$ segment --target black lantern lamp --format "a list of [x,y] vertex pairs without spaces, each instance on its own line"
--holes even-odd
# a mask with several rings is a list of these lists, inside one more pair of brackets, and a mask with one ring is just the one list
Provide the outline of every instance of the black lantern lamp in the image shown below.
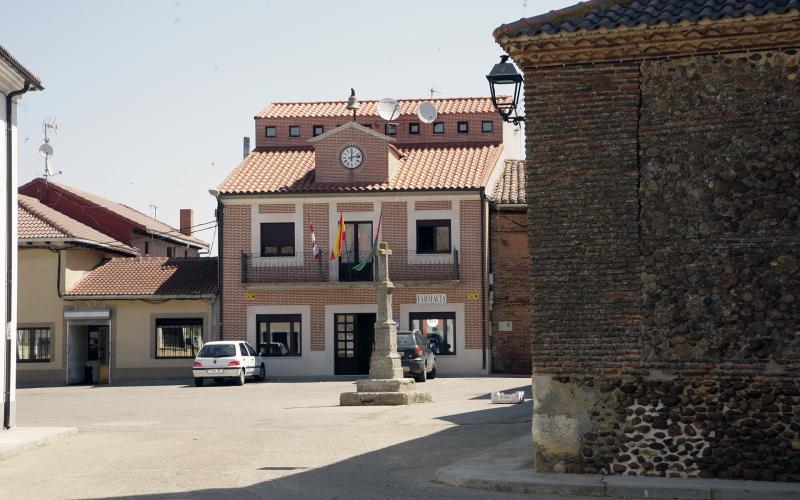
[[[525,121],[525,117],[518,115],[517,107],[519,103],[520,92],[522,87],[523,77],[517,71],[513,64],[508,62],[509,56],[502,54],[500,63],[494,65],[491,71],[486,77],[489,82],[492,102],[496,109],[502,117],[504,121],[516,124]],[[513,99],[509,102],[498,102],[497,97],[498,92],[501,95],[511,95]],[[513,86],[513,93],[510,87],[500,87],[503,86]]]

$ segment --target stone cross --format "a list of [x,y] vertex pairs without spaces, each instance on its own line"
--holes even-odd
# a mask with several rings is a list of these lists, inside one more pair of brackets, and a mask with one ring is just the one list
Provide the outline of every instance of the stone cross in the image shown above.
[[388,272],[389,256],[393,253],[386,242],[380,242],[378,249],[378,292],[377,303],[378,307],[375,326],[375,351],[370,369],[370,379],[403,379],[403,373],[399,355],[397,351],[397,326],[392,319],[392,291],[394,287],[389,278]]

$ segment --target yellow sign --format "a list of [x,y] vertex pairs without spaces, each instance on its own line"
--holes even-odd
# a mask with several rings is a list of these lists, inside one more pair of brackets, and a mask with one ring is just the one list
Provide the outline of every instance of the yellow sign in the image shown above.
[[246,292],[245,293],[245,300],[255,300],[256,298],[256,292],[250,291]]
[[479,298],[479,293],[477,292],[470,292],[467,294],[467,298],[470,300],[478,300]]

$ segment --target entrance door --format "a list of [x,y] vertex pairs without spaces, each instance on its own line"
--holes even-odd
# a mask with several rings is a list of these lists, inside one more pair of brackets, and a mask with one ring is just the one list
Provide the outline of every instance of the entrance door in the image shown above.
[[374,325],[376,318],[376,314],[336,314],[334,318],[335,327],[334,338],[334,373],[338,375],[360,375],[369,373],[370,363],[374,342]]
[[345,224],[346,235],[345,246],[339,260],[339,281],[373,281],[373,274],[374,260],[369,262],[362,269],[354,269],[361,262],[370,255],[372,248],[372,222],[349,222]]
[[110,357],[109,353],[110,341],[109,329],[108,325],[88,324],[80,322],[68,322],[67,329],[68,340],[67,349],[67,384],[90,384],[99,383],[104,384],[110,382]]

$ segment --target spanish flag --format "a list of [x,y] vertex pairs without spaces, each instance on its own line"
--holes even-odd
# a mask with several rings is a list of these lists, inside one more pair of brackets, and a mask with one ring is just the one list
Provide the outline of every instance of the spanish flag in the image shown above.
[[340,211],[340,219],[339,219],[337,235],[333,247],[331,254],[330,260],[334,260],[340,257],[346,238],[346,233],[345,224],[343,219],[343,215]]

